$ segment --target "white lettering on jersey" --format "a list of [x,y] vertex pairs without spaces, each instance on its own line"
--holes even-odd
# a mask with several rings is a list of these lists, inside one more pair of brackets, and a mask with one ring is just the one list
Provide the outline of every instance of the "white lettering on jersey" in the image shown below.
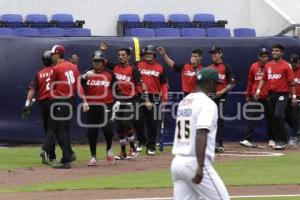
[[224,80],[226,77],[227,76],[223,74],[219,74],[219,79]]
[[140,73],[144,75],[153,76],[157,77],[161,74],[157,71],[153,70],[140,69]]
[[114,73],[116,77],[117,80],[129,82],[131,81],[131,77],[129,76],[124,75],[116,73]]
[[191,77],[195,76],[195,71],[190,71],[188,70],[184,72],[185,77],[186,76],[190,76]]
[[87,83],[87,85],[94,86],[100,86],[109,87],[110,86],[110,82],[102,80],[88,80]]
[[276,79],[280,79],[281,78],[281,74],[274,74],[270,73],[272,74],[268,74],[268,80]]
[[191,93],[183,99],[180,103],[177,111],[176,124],[174,139],[173,147],[172,151],[173,155],[180,155],[196,157],[196,141],[197,129],[206,129],[209,131],[207,135],[207,146],[205,152],[205,158],[206,162],[211,162],[214,160],[215,140],[217,125],[218,114],[216,105],[208,96],[203,93]]
[[51,71],[45,73],[41,73],[39,74],[39,78],[46,78],[50,77],[53,73],[52,69]]

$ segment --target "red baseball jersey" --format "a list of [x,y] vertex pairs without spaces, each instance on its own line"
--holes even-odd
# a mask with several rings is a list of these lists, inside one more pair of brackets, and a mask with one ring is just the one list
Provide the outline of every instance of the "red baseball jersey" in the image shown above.
[[202,66],[204,65],[200,64],[196,67],[194,67],[191,63],[187,63],[183,65],[179,65],[175,64],[173,68],[175,72],[177,72],[181,73],[182,87],[182,91],[186,93],[190,93],[195,91],[197,79],[195,75],[196,72],[201,70],[204,67]]
[[213,64],[209,66],[217,70],[219,75],[219,77],[221,81],[221,83],[217,85],[217,91],[221,91],[223,89],[229,84],[234,84],[235,82],[234,76],[231,68],[230,65],[223,63],[217,64],[213,63]]
[[277,63],[273,60],[268,62],[265,67],[263,73],[263,80],[264,80],[268,83],[269,91],[276,92],[289,92],[289,84],[293,82],[294,82],[294,77],[292,68],[289,63],[281,59]]
[[300,68],[299,68],[295,70],[293,70],[294,74],[294,76],[295,80],[294,78],[296,89],[296,94],[299,98],[300,96]]
[[132,97],[136,95],[136,87],[139,85],[141,85],[141,81],[140,76],[138,69],[134,66],[130,64],[123,66],[120,64],[118,64],[113,67],[113,72],[115,76],[118,81],[119,89],[121,95],[123,96]]
[[114,75],[111,71],[107,69],[104,69],[100,72],[96,72],[85,80],[82,80],[82,84],[84,89],[85,96],[88,103],[103,103],[108,104],[113,103],[114,98],[113,97],[113,88],[117,89],[116,85],[115,87],[112,86],[116,83],[116,79]]
[[60,63],[59,63],[53,67],[53,76],[51,80],[51,84],[53,84],[53,94],[54,94],[53,98],[66,97],[73,97],[76,93],[78,85],[79,72],[77,66],[68,61],[64,61]]
[[36,74],[34,78],[31,82],[29,86],[30,89],[33,89],[38,92],[39,96],[38,95],[38,100],[40,101],[51,97],[50,92],[50,83],[51,77],[53,73],[53,67],[51,66],[47,66],[49,67],[45,67]]
[[140,72],[142,81],[144,82],[147,87],[147,89],[148,93],[153,94],[163,93],[162,92],[162,85],[167,83],[167,77],[164,69],[162,65],[155,61],[151,63],[146,62],[142,61],[144,62],[139,62],[137,66]]
[[[256,91],[261,80],[263,76],[263,72],[264,66],[260,66],[260,62],[256,62],[251,65],[248,75],[248,80],[246,92],[246,96],[251,97],[253,97],[256,93]],[[262,90],[259,96],[260,99],[266,99],[268,96],[268,84],[266,84]]]

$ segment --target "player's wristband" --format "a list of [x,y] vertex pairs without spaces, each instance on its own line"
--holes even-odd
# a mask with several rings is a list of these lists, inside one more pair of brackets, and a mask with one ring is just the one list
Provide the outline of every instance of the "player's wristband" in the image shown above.
[[261,92],[260,89],[257,89],[256,93],[259,94]]
[[25,105],[26,106],[28,107],[28,105],[29,107],[31,102],[28,100],[26,100]]
[[292,99],[296,99],[298,97],[295,95],[296,94],[292,95]]

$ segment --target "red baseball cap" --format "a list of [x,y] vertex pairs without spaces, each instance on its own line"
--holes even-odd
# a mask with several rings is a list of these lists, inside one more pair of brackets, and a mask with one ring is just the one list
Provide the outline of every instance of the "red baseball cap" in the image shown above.
[[65,48],[61,45],[54,45],[51,50],[51,54],[57,54],[64,55],[65,51]]

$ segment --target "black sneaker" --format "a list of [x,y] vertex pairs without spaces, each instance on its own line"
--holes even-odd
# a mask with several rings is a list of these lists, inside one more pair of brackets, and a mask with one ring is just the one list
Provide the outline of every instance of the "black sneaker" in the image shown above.
[[70,162],[64,163],[58,162],[60,163],[55,163],[51,165],[52,168],[59,169],[70,169],[71,167],[71,163]]
[[43,150],[40,154],[40,156],[42,160],[42,164],[46,164],[45,165],[49,164],[49,159],[47,153],[44,151]]
[[224,147],[217,144],[215,146],[215,153],[223,153],[224,151]]

